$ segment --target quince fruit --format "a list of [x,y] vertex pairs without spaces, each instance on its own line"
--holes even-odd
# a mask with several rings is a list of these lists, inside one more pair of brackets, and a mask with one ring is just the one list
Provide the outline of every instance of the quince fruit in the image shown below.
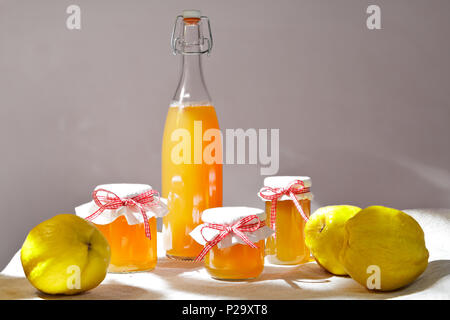
[[427,266],[429,254],[424,242],[424,232],[418,223],[409,215],[399,210],[380,206],[372,206],[360,211],[345,223],[344,244],[340,254],[340,259],[347,273],[355,280],[369,289],[384,291],[391,291],[405,286],[413,281],[423,273]]
[[21,261],[26,277],[35,288],[47,294],[59,294],[72,295],[95,288],[102,282],[106,275],[111,256],[110,247],[106,239],[102,234],[92,223],[72,214],[61,214],[39,224],[30,231],[21,249]]
[[313,213],[305,226],[305,242],[318,264],[330,272],[336,275],[345,275],[347,274],[343,266],[339,260],[339,252],[341,251],[344,239],[344,226],[348,219],[352,217],[361,210],[359,207],[347,205],[337,205],[333,206],[328,206],[320,208]]

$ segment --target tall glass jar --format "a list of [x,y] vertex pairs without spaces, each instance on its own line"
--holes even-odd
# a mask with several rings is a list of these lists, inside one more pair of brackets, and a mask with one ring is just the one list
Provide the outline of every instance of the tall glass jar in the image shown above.
[[167,114],[162,145],[162,196],[167,198],[169,213],[163,220],[163,230],[164,246],[168,257],[183,260],[193,260],[203,248],[188,235],[200,222],[201,211],[211,207],[217,207],[222,205],[222,144],[216,112],[206,87],[202,71],[202,58],[205,53],[210,53],[212,46],[212,38],[209,26],[209,19],[195,10],[189,10],[182,13],[176,20],[172,37],[173,53],[181,55],[181,73],[179,83]]
[[[264,187],[259,194],[265,202],[266,213],[271,219],[271,226],[276,232],[266,240],[266,255],[268,262],[275,264],[288,265],[292,265],[304,263],[311,260],[310,253],[305,243],[305,236],[304,231],[306,220],[310,215],[312,194],[310,191],[311,181],[310,177],[300,176],[275,176],[265,178],[264,183]],[[300,208],[301,213],[292,199],[294,195]]]

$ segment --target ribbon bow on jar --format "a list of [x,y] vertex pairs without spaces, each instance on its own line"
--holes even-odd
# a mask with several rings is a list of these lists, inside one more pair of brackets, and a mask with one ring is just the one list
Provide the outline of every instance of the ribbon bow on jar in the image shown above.
[[289,196],[294,203],[298,211],[304,220],[307,221],[309,220],[308,216],[304,212],[302,208],[297,199],[296,195],[310,192],[310,188],[305,186],[303,181],[299,180],[295,180],[291,182],[284,188],[273,188],[265,186],[261,189],[259,193],[260,197],[266,200],[271,201],[270,220],[270,224],[271,228],[275,231],[276,225],[275,226],[276,216],[276,211],[277,203],[278,199],[284,195]]
[[105,210],[115,210],[123,207],[138,208],[143,218],[145,233],[147,238],[151,239],[151,233],[146,212],[148,208],[157,205],[159,197],[158,191],[152,190],[148,190],[133,197],[121,198],[113,192],[105,189],[97,189],[91,194],[95,204],[100,208],[84,219],[91,221],[101,214]]
[[[202,236],[206,243],[203,249],[194,261],[196,262],[201,261],[208,252],[222,240],[231,233],[233,233],[241,239],[248,245],[253,248],[257,248],[257,246],[251,241],[248,238],[243,232],[253,232],[266,225],[263,220],[262,222],[256,215],[250,215],[243,218],[231,225],[216,224],[210,223],[206,224],[202,227],[200,232]],[[221,232],[215,237],[211,241],[207,241],[203,235],[204,228],[208,228],[217,230]],[[254,219],[258,221],[254,223],[251,223]]]

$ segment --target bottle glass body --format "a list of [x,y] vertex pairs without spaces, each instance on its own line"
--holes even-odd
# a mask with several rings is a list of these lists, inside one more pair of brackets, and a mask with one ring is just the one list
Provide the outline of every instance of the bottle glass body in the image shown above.
[[[166,198],[169,212],[163,219],[163,238],[165,250],[168,257],[184,260],[194,260],[203,247],[196,242],[188,235],[195,227],[201,223],[201,212],[208,208],[222,206],[222,144],[219,132],[219,126],[215,110],[210,98],[204,81],[201,62],[202,53],[191,53],[181,55],[182,71],[177,89],[167,114],[162,145],[162,196]],[[189,49],[195,52],[195,44],[200,42],[198,25],[192,22],[184,24],[184,35],[191,43]]]

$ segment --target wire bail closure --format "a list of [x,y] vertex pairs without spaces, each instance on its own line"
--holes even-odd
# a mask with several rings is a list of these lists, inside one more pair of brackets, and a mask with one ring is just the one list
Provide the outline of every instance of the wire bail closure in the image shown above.
[[[185,24],[181,23],[185,18],[181,15],[177,15],[174,26],[172,31],[171,40],[172,53],[175,55],[179,54],[188,55],[204,54],[205,53],[209,55],[212,49],[213,45],[213,40],[209,18],[206,16],[200,16],[198,23],[199,33],[199,37],[200,41],[197,45],[200,50],[194,51],[190,51],[186,52],[185,49],[188,46],[193,46],[184,40],[184,28]],[[207,25],[209,37],[203,37],[202,26],[203,25],[202,21],[205,21]]]

